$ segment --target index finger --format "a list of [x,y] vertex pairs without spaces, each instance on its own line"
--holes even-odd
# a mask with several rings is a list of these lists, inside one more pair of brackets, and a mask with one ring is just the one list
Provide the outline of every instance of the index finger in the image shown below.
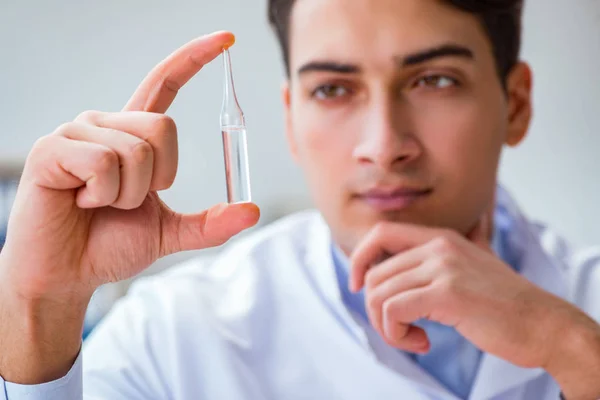
[[219,31],[193,40],[181,47],[156,66],[144,79],[126,105],[123,111],[141,111],[159,113],[165,113],[172,103],[181,87],[187,83],[204,65],[210,62],[220,54],[223,49],[232,46],[236,38],[231,32]]
[[357,291],[364,286],[365,276],[371,265],[383,261],[380,259],[386,255],[393,255],[427,243],[437,237],[445,235],[442,230],[421,226],[405,224],[388,223],[384,223],[379,225],[371,231],[354,251],[351,257],[351,261],[350,286],[352,291]]

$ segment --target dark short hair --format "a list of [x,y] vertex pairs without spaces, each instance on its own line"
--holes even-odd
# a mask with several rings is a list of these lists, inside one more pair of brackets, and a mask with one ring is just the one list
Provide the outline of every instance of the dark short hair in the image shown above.
[[[521,44],[521,32],[523,0],[442,0],[446,3],[456,8],[477,16],[491,42],[499,77],[504,85],[510,71],[518,61]],[[289,58],[289,29],[291,12],[296,0],[268,0],[268,15],[269,21],[274,30],[280,45],[286,70],[289,76],[290,71]]]

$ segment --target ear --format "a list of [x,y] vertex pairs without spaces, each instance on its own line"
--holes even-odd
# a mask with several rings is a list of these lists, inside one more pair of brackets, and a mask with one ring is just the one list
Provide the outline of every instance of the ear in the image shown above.
[[506,140],[506,144],[513,147],[518,145],[526,136],[532,116],[532,72],[530,68],[526,63],[519,62],[511,71],[507,79],[508,111],[508,130]]
[[293,132],[292,124],[291,105],[291,97],[290,84],[288,79],[282,84],[281,91],[282,100],[284,107],[285,127],[285,131],[289,149],[294,160],[298,163],[298,158],[297,145],[295,136]]

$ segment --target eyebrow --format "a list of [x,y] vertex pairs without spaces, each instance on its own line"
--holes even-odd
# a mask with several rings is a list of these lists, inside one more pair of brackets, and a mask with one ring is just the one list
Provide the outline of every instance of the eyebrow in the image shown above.
[[[446,44],[436,47],[427,49],[411,54],[404,56],[399,56],[395,57],[401,67],[406,67],[421,64],[434,59],[445,57],[460,57],[470,59],[474,59],[474,52],[467,47],[455,44]],[[356,74],[361,72],[361,68],[354,64],[334,62],[335,61],[313,61],[305,64],[298,69],[298,76],[310,72],[331,72],[343,74]]]
[[342,63],[326,61],[314,61],[303,65],[303,66],[298,69],[298,75],[304,74],[308,72],[332,72],[344,74],[355,74],[360,72],[360,69],[357,65]]
[[455,44],[446,44],[401,57],[396,57],[398,64],[404,67],[412,66],[424,63],[431,60],[444,57],[460,57],[474,60],[474,55],[473,51],[466,47]]

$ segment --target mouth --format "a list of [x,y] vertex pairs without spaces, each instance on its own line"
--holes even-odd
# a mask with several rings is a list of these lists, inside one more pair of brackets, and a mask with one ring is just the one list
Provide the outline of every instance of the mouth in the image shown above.
[[378,211],[399,211],[408,208],[416,202],[428,196],[432,193],[433,189],[422,189],[403,187],[398,187],[394,188],[375,188],[362,193],[358,195],[358,198],[363,201],[372,208]]

